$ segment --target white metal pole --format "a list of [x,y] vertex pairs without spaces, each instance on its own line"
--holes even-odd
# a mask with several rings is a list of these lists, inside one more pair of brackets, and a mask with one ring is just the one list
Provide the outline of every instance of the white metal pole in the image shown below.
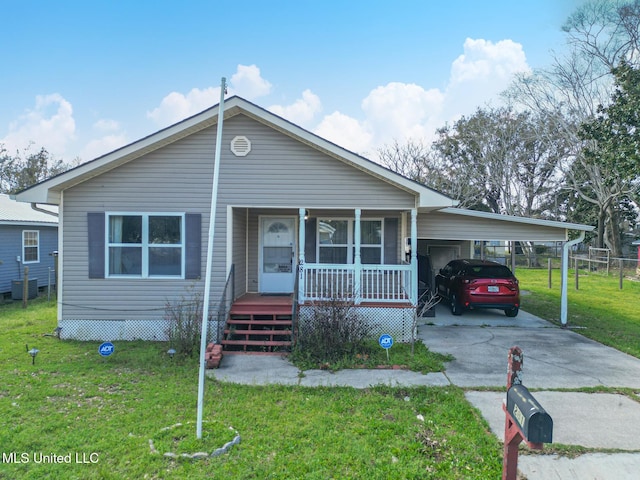
[[203,299],[203,313],[201,333],[200,360],[199,358],[199,377],[197,411],[197,438],[202,439],[203,404],[205,375],[205,356],[207,344],[207,337],[209,309],[212,267],[213,245],[214,239],[218,184],[219,179],[220,157],[224,109],[224,97],[226,89],[226,79],[223,77],[221,81],[221,88],[218,115],[213,177],[208,238],[204,294]]
[[571,241],[566,242],[563,247],[562,256],[561,285],[561,323],[562,327],[566,327],[568,314],[567,310],[568,302],[568,291],[567,287],[568,281],[568,273],[569,249],[573,246],[583,241],[585,237],[585,232],[581,230],[579,237]]
[[411,260],[410,258],[411,265],[411,273],[412,281],[410,293],[410,297],[412,304],[412,306],[417,307],[419,301],[418,286],[418,265],[417,254],[418,250],[417,237],[417,216],[418,214],[417,209],[411,209]]

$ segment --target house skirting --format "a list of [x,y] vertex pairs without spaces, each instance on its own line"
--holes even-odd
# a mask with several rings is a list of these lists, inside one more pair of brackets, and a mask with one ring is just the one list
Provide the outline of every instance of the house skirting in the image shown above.
[[[169,323],[166,319],[142,320],[102,320],[64,319],[57,322],[60,328],[60,339],[69,339],[85,341],[133,341],[137,340],[156,341],[168,341]],[[216,341],[218,326],[217,322],[210,320],[208,328],[209,337],[211,341]]]
[[[371,335],[376,338],[383,334],[388,334],[392,336],[395,342],[406,343],[411,342],[414,337],[414,316],[416,312],[415,307],[408,306],[394,306],[375,304],[362,304],[349,307],[355,316],[357,315],[358,320],[368,325]],[[299,306],[298,321],[300,330],[304,329],[313,318],[317,307],[311,304],[305,304]]]

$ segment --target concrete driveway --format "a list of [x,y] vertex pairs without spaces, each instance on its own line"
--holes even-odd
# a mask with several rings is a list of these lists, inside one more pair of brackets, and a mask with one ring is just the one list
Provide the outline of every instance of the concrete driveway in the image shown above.
[[[523,311],[513,320],[497,310],[481,310],[465,312],[462,316],[453,316],[445,306],[437,306],[436,318],[425,318],[417,333],[431,351],[453,354],[456,359],[447,365],[445,374],[452,384],[465,388],[467,398],[482,414],[498,437],[503,440],[505,416],[501,406],[505,393],[477,390],[481,387],[502,387],[506,386],[508,350],[513,346],[519,346],[524,353],[523,384],[531,389],[543,389],[533,394],[554,420],[553,442],[557,444],[576,445],[591,448],[595,451],[576,458],[564,458],[553,455],[520,455],[519,467],[528,479],[608,479],[635,478],[640,468],[640,438],[637,434],[637,426],[640,422],[640,398],[610,393],[561,392],[557,390],[597,386],[630,388],[640,390],[640,360],[588,339],[569,329],[562,329]],[[621,453],[608,453],[618,449]]]
[[461,316],[453,316],[445,306],[437,306],[436,318],[424,318],[423,321],[434,323],[420,326],[418,335],[431,351],[453,354],[456,359],[447,365],[446,374],[452,383],[461,387],[486,386],[505,386],[508,351],[513,346],[519,346],[524,352],[523,383],[530,388],[576,388],[598,386],[640,388],[640,360],[591,340],[569,329],[563,329],[521,310],[517,318],[507,318],[500,310],[475,310],[466,312]]

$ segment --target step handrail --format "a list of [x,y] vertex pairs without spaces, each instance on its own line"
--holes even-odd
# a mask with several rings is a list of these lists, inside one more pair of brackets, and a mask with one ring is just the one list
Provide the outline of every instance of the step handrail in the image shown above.
[[232,304],[235,299],[235,284],[234,280],[235,276],[235,266],[233,263],[230,268],[226,282],[219,304],[217,318],[216,343],[220,343],[222,339],[222,332],[229,316]]

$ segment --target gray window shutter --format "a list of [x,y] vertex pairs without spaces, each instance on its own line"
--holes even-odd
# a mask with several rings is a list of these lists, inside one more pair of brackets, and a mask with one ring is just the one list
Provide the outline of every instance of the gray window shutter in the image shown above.
[[398,218],[384,218],[384,264],[399,264],[398,258],[399,256],[398,249]]
[[305,223],[305,263],[317,263],[316,254],[316,232],[317,218],[308,218]]
[[201,279],[201,242],[202,238],[201,221],[201,214],[185,214],[185,256],[186,260],[185,271],[185,279]]
[[88,274],[89,278],[105,278],[105,216],[104,212],[90,212],[87,214],[88,232]]

